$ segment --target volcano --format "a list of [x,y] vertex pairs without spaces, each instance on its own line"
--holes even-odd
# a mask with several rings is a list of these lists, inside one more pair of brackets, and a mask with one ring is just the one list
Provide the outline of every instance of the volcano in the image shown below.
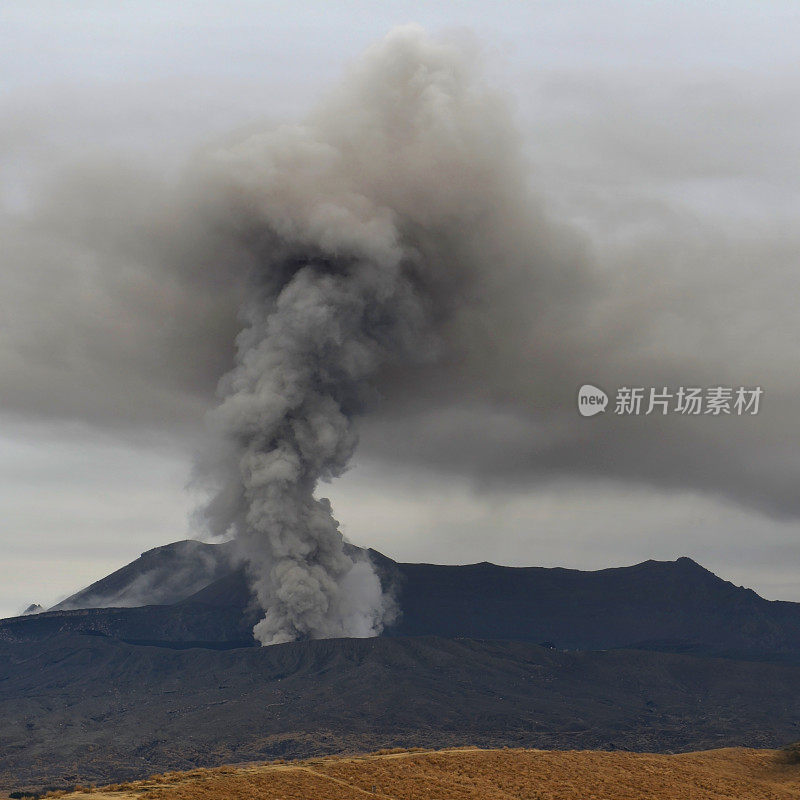
[[[485,563],[462,566],[399,563],[374,551],[366,551],[387,592],[394,594],[402,615],[379,638],[302,641],[258,647],[251,630],[261,611],[253,601],[245,571],[234,563],[229,545],[177,542],[151,551],[48,611],[0,621],[0,788],[70,785],[79,778],[96,782],[134,778],[165,770],[278,757],[294,757],[389,747],[506,746],[674,751],[734,745],[773,747],[800,737],[800,702],[794,692],[800,678],[800,604],[770,601],[720,578],[688,558],[593,571],[506,567]],[[150,586],[160,603],[131,605]]]
[[[390,637],[425,636],[535,642],[566,650],[595,650],[629,648],[800,663],[800,604],[765,600],[751,590],[729,583],[685,556],[674,561],[647,561],[631,566],[591,571],[538,567],[522,568],[499,566],[486,562],[463,566],[399,563],[371,549],[366,551],[387,592],[395,596],[401,615],[383,634]],[[128,565],[67,598],[47,612],[0,621],[0,638],[11,640],[38,640],[56,633],[96,633],[120,640],[183,648],[191,644],[213,647],[256,645],[250,630],[257,614],[244,569],[235,565],[230,545],[182,541],[148,551]]]

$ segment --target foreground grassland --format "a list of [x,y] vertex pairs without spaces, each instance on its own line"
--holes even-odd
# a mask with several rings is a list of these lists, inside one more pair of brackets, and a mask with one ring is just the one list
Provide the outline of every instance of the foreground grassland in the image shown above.
[[154,776],[147,780],[59,795],[77,800],[129,800],[143,798],[150,800],[359,800],[371,797],[386,800],[599,800],[767,800],[800,799],[800,765],[782,764],[774,750],[725,749],[677,755],[638,754],[617,752],[453,749],[441,751],[382,751],[371,755],[205,769]]

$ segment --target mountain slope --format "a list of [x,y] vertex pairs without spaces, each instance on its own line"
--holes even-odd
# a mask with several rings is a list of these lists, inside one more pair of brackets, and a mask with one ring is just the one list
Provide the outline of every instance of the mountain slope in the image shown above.
[[67,610],[83,608],[116,607],[132,607],[146,605],[172,604],[231,572],[230,555],[230,546],[226,544],[213,545],[191,540],[184,540],[147,551],[134,561],[55,605],[51,610]]
[[[649,561],[633,566],[591,571],[550,568],[511,568],[485,563],[462,566],[397,563],[375,551],[368,551],[387,589],[395,594],[402,613],[397,622],[384,633],[389,636],[433,636],[549,642],[560,649],[601,649],[631,647],[753,659],[800,660],[800,604],[768,601],[751,591],[723,580],[686,557],[667,562]],[[186,542],[155,549],[47,613],[0,621],[0,640],[40,639],[60,632],[91,632],[122,639],[167,644],[205,643],[216,646],[253,642],[250,630],[259,613],[253,608],[244,570],[231,568],[228,546]],[[127,609],[62,610],[103,593],[129,599],[147,581],[161,604]],[[159,576],[167,575],[162,586]]]
[[427,564],[400,564],[399,601],[404,614],[392,632],[397,635],[427,635],[519,639],[551,642],[563,649],[601,649],[634,646],[755,657],[770,653],[800,656],[800,604],[769,602],[750,590],[726,582],[687,557],[671,562],[649,561],[629,567],[589,571],[562,569],[500,567],[489,563],[446,568]]
[[160,770],[248,760],[400,746],[440,747],[462,745],[561,748],[617,748],[644,751],[682,750],[733,745],[771,747],[800,737],[800,698],[797,693],[800,667],[635,651],[559,652],[528,643],[408,637],[300,642],[266,648],[177,650],[133,645],[104,637],[68,635],[41,642],[0,643],[0,785],[15,786],[75,781],[75,764],[81,780],[94,782],[141,776]]

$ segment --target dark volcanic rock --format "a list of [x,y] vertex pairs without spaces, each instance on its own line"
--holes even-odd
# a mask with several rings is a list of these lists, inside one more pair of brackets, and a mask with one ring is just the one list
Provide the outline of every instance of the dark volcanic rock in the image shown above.
[[502,745],[553,748],[620,748],[636,750],[685,750],[732,745],[774,746],[800,737],[799,666],[717,660],[643,651],[563,652],[523,642],[456,640],[417,637],[319,641],[222,651],[199,648],[178,650],[134,645],[103,637],[67,635],[40,642],[0,643],[0,785],[9,788],[132,778],[163,770],[284,756],[297,756],[394,746]]
[[256,617],[249,617],[239,608],[217,607],[188,602],[172,606],[148,606],[132,608],[82,609],[52,612],[0,620],[0,641],[14,642],[33,641],[45,641],[55,636],[67,633],[75,633],[178,648],[194,645],[202,645],[207,647],[244,646],[256,645],[251,632]]
[[[548,642],[561,649],[639,648],[751,659],[800,661],[800,603],[766,601],[751,590],[732,585],[686,557],[667,562],[649,561],[630,567],[585,571],[554,568],[509,568],[486,563],[463,566],[397,563],[374,551],[368,551],[385,584],[397,597],[402,613],[397,623],[385,632],[389,636],[432,636]],[[100,590],[131,598],[135,586],[171,569],[170,605],[46,613],[0,621],[0,640],[38,639],[55,633],[93,632],[121,639],[185,646],[186,642],[215,644],[252,642],[251,628],[256,618],[243,569],[231,569],[226,546],[186,542],[158,548],[71,598],[93,597]],[[199,574],[213,576],[198,589]],[[190,567],[179,567],[184,556]]]
[[398,596],[403,615],[389,635],[427,635],[547,641],[562,649],[602,649],[628,647],[701,653],[737,657],[800,660],[800,603],[766,601],[751,590],[726,582],[687,557],[671,561],[647,561],[633,566],[592,571],[553,568],[509,568],[486,563],[449,567],[426,564],[397,564]]
[[[123,599],[171,566],[170,603],[137,607],[58,610],[0,621],[0,786],[16,788],[129,778],[167,769],[247,760],[395,746],[504,745],[543,747],[613,747],[637,750],[675,750],[731,745],[772,746],[800,738],[800,707],[796,695],[800,666],[767,662],[800,660],[800,604],[771,602],[719,578],[689,559],[589,572],[561,569],[514,569],[485,563],[460,567],[398,563],[370,551],[384,584],[395,592],[404,614],[382,639],[302,642],[266,648],[253,647],[251,629],[256,617],[243,570],[231,569],[226,552],[207,545],[178,543],[150,552],[72,599],[110,591]],[[180,559],[187,554],[192,567],[181,573]],[[198,588],[201,573],[211,578]]]

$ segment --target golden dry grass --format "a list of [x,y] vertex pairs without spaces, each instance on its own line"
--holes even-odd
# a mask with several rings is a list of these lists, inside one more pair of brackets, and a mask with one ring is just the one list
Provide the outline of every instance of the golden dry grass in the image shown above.
[[357,757],[315,759],[288,763],[273,763],[165,774],[142,781],[61,796],[77,800],[250,800],[364,800],[369,797],[390,800],[795,800],[800,799],[800,766],[780,763],[774,750],[727,749],[675,755],[588,751],[483,750],[469,748],[438,751],[388,751]]

